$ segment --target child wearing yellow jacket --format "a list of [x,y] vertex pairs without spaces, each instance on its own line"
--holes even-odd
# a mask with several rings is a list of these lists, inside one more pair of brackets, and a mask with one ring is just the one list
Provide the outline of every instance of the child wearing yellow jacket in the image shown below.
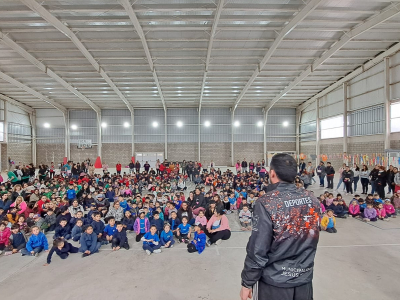
[[335,227],[336,225],[336,219],[333,214],[333,210],[329,209],[328,209],[326,214],[324,216],[321,221],[321,229],[327,232],[332,233],[336,233],[337,231]]

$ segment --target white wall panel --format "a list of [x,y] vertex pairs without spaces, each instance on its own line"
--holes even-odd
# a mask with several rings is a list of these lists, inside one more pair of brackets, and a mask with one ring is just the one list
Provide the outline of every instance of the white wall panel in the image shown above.
[[[168,109],[167,112],[168,140],[167,138],[168,143],[194,143],[198,142],[198,114],[197,109],[193,108],[183,108],[181,109]],[[183,126],[178,128],[177,124],[178,122],[182,122]]]
[[93,143],[97,143],[97,118],[96,113],[92,110],[73,110],[69,112],[70,120],[70,125],[77,125],[77,130],[70,129],[70,142],[73,144],[77,144],[80,139],[91,139]]
[[234,142],[263,142],[263,126],[259,127],[257,122],[261,122],[261,124],[264,124],[264,120],[263,113],[261,108],[238,108],[235,112],[235,116],[234,121],[240,121],[240,127],[233,127],[234,133]]
[[[102,129],[102,143],[131,143],[132,138],[131,115],[129,109],[106,109],[102,111],[102,122],[106,123],[108,126]],[[128,127],[124,127],[124,123],[128,123],[129,125]]]
[[[231,113],[229,108],[203,108],[201,111],[201,118],[200,120],[202,125],[201,130],[201,142],[213,142],[217,143],[224,142],[231,142],[231,132],[232,128],[231,119]],[[204,127],[204,122],[209,121],[211,125],[210,127]]]
[[[134,120],[135,124],[135,134],[134,139],[135,143],[164,143],[165,138],[164,133],[164,125],[165,121],[163,109],[135,109],[135,116]],[[158,127],[152,127],[153,122],[157,122]]]

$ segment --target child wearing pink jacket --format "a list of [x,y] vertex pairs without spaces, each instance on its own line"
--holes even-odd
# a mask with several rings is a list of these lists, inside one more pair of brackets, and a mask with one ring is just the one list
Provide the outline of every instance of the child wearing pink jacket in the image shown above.
[[351,215],[354,219],[354,217],[358,217],[360,214],[360,207],[357,201],[358,200],[353,200],[349,206],[349,215]]
[[396,218],[396,216],[397,214],[395,209],[393,205],[391,204],[390,199],[386,199],[385,202],[385,204],[383,206],[386,212],[387,217],[391,217]]
[[381,220],[385,220],[388,221],[388,217],[387,217],[385,208],[384,208],[382,203],[379,203],[376,208],[377,216],[377,218]]

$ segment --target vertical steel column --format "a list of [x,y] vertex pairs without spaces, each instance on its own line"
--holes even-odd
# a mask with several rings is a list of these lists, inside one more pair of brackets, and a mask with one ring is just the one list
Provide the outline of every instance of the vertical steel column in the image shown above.
[[70,129],[69,114],[69,110],[67,110],[67,112],[63,114],[64,118],[65,130],[65,142],[64,140],[65,145],[65,149],[64,156],[67,157],[67,160],[70,160]]
[[164,159],[166,160],[168,157],[168,153],[167,138],[167,111],[166,109],[164,110],[165,120],[164,128],[165,132],[165,155]]
[[234,110],[235,109],[231,108],[231,161],[232,167],[235,166],[234,157]]
[[316,102],[316,165],[320,164],[319,163],[320,149],[320,122],[319,105],[320,99],[317,99]]
[[267,159],[267,124],[268,114],[269,110],[267,110],[264,108],[264,118],[263,135],[263,157],[266,165],[265,166],[268,164]]
[[347,154],[348,148],[348,102],[348,85],[346,81],[344,84],[343,82],[343,152],[346,152]]
[[199,108],[198,111],[198,161],[201,162],[201,108]]
[[4,120],[3,137],[3,141],[7,143],[8,141],[8,102],[6,101],[4,101]]
[[302,111],[298,109],[296,109],[296,155],[298,156],[300,153],[300,123],[301,119]]
[[31,150],[32,148],[32,162],[35,167],[37,158],[36,160],[37,147],[36,142],[37,144],[36,131],[36,111],[35,111],[30,114],[29,113],[30,119],[30,120],[32,131],[31,129],[32,134],[31,145],[32,145]]
[[384,104],[385,112],[385,127],[384,132],[385,136],[384,145],[385,149],[390,149],[390,141],[391,125],[390,104],[391,106],[390,99],[390,64],[389,57],[386,57],[384,61],[384,86],[385,100]]
[[98,155],[101,159],[102,151],[102,135],[101,118],[101,112],[98,112],[96,113],[97,117],[97,140],[98,138],[97,153]]
[[135,156],[135,143],[134,138],[135,140],[134,123],[134,109],[133,109],[130,111],[131,115],[131,132],[132,136],[131,147],[131,156]]

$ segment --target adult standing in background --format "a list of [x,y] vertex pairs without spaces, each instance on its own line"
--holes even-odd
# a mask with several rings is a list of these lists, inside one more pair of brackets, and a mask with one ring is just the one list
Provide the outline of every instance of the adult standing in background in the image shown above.
[[150,165],[147,160],[145,164],[144,163],[144,168],[147,174],[148,173],[150,169]]
[[318,166],[316,170],[318,177],[319,175],[320,183],[320,187],[324,187],[324,181],[326,174],[326,170],[324,162],[321,161],[319,166]]
[[187,172],[187,164],[186,160],[183,160],[182,165],[182,173],[184,176]]
[[333,189],[333,180],[335,173],[335,171],[333,167],[330,162],[327,162],[327,167],[325,169],[327,180],[327,184],[328,184],[327,188],[329,189]]
[[[131,160],[129,164],[130,174],[133,174],[134,173],[135,165]],[[158,165],[159,164],[159,160],[157,160]],[[159,169],[157,169],[157,172],[159,172]],[[157,164],[156,165],[157,167]]]
[[306,168],[307,175],[308,175],[310,180],[310,184],[312,184],[312,181],[316,182],[314,178],[313,178],[315,174],[315,169],[313,165],[312,167],[312,162],[308,162],[308,164]]
[[387,173],[387,179],[388,189],[388,193],[389,195],[392,191],[392,187],[393,187],[392,183],[394,182],[394,174],[393,169],[394,169],[393,165],[390,165],[388,170]]
[[315,255],[319,238],[319,232],[318,228],[320,205],[317,199],[305,189],[296,187],[294,181],[297,174],[297,164],[292,156],[285,154],[277,154],[272,158],[270,166],[270,180],[272,184],[268,186],[266,193],[255,202],[253,216],[254,222],[252,232],[246,248],[247,253],[242,274],[242,288],[240,294],[242,300],[250,298],[264,300],[313,300],[313,294],[312,281]]
[[245,157],[241,164],[242,170],[242,172],[247,172],[248,163],[247,162]]
[[120,162],[118,161],[116,165],[116,171],[118,175],[120,175],[122,170],[122,166]]
[[340,169],[339,167],[339,180],[336,190],[339,190],[339,188],[343,182],[343,178],[342,174],[343,172],[346,168],[346,164],[344,163]]
[[353,194],[352,184],[353,182],[354,174],[352,170],[350,170],[349,166],[346,166],[344,171],[342,173],[342,180],[345,186],[346,190],[346,195],[351,194]]
[[140,169],[141,165],[139,161],[136,161],[135,165],[136,173],[139,173],[140,171]]
[[354,175],[353,179],[354,189],[354,193],[356,193],[359,180],[360,180],[360,170],[357,164],[354,163],[354,165],[352,169],[351,170],[353,171]]
[[379,171],[379,166],[377,165],[375,165],[374,169],[371,171],[369,176],[370,178],[371,189],[371,193],[374,194],[376,190],[376,182]]
[[360,170],[360,175],[362,187],[362,194],[367,194],[368,192],[369,178],[369,174],[368,167],[365,165],[363,165],[361,172]]
[[299,174],[301,174],[305,171],[306,167],[306,165],[304,161],[302,159],[299,165]]

